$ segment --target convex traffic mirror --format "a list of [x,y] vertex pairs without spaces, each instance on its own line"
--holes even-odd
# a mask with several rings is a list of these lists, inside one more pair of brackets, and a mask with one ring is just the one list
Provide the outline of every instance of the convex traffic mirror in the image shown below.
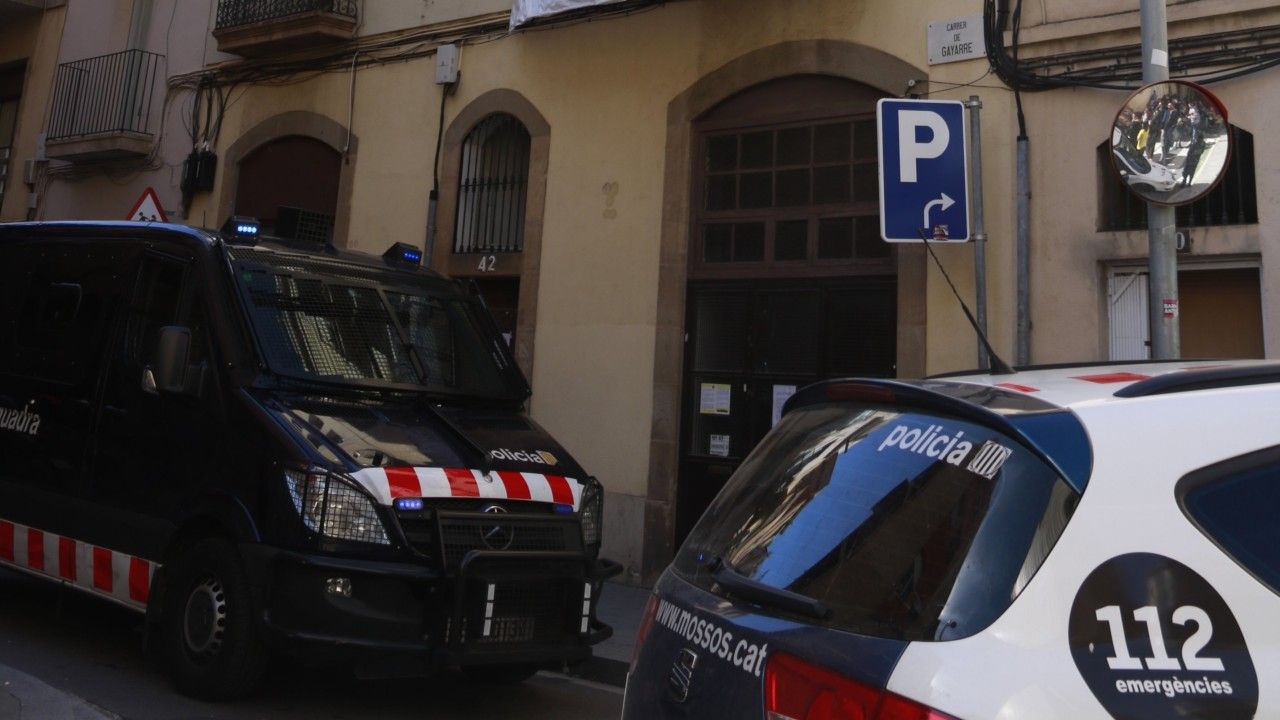
[[1145,86],[1129,97],[1116,116],[1111,137],[1111,161],[1122,182],[1132,191],[1148,201],[1168,205],[1180,205],[1193,202],[1207,194],[1223,176],[1230,157],[1230,135],[1225,106],[1211,93],[1201,86],[1186,81],[1164,81]]

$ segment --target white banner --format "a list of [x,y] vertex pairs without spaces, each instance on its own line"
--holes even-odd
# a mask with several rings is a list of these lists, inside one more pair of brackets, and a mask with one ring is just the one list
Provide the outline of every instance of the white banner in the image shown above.
[[619,4],[625,0],[514,0],[510,23],[512,29],[520,27],[533,21],[570,11],[597,6]]

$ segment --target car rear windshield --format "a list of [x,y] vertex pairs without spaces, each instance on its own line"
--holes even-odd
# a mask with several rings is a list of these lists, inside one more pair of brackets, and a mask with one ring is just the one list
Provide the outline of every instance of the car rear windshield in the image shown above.
[[495,398],[522,398],[517,373],[500,337],[478,303],[457,293],[449,284],[395,271],[306,260],[271,252],[238,248],[233,251],[233,269],[253,329],[268,366],[275,372],[290,377],[365,386],[412,386],[448,394]]
[[[675,571],[706,590],[733,595],[714,578],[721,567],[758,584],[819,600],[831,613],[819,623],[862,634],[915,641],[957,639],[977,633],[996,619],[1029,582],[1062,532],[1079,496],[1054,470],[1018,442],[990,428],[957,419],[882,406],[829,403],[805,407],[789,413],[745,460],[692,532],[677,557]],[[788,610],[768,607],[763,611],[786,615]]]

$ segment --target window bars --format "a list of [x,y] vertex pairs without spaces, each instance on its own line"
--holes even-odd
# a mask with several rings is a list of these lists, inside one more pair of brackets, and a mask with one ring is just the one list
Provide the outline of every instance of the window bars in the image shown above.
[[[1231,124],[1231,156],[1222,179],[1207,195],[1196,201],[1176,208],[1176,225],[1180,228],[1255,224],[1259,222],[1253,134]],[[1110,140],[1097,145],[1098,201],[1098,231],[1142,230],[1147,228],[1147,202],[1128,190],[1112,169]]]
[[219,0],[215,24],[216,29],[235,27],[279,19],[312,12],[326,12],[355,18],[357,13],[355,0]]
[[530,136],[524,126],[513,115],[493,114],[478,123],[465,138],[462,149],[462,159],[454,243],[454,253],[497,253],[520,252],[523,246],[523,229],[529,168]]

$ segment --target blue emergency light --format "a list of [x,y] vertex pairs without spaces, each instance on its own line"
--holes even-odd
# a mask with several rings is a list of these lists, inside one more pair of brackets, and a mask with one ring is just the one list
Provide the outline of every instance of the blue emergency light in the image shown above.
[[415,246],[400,242],[396,242],[383,255],[384,260],[390,264],[418,267],[423,259],[423,251]]
[[253,241],[258,237],[260,229],[260,222],[255,218],[244,216],[230,216],[221,228],[221,233],[229,239],[243,241]]
[[395,500],[395,508],[400,511],[421,511],[424,507],[424,501],[420,498],[399,498]]

